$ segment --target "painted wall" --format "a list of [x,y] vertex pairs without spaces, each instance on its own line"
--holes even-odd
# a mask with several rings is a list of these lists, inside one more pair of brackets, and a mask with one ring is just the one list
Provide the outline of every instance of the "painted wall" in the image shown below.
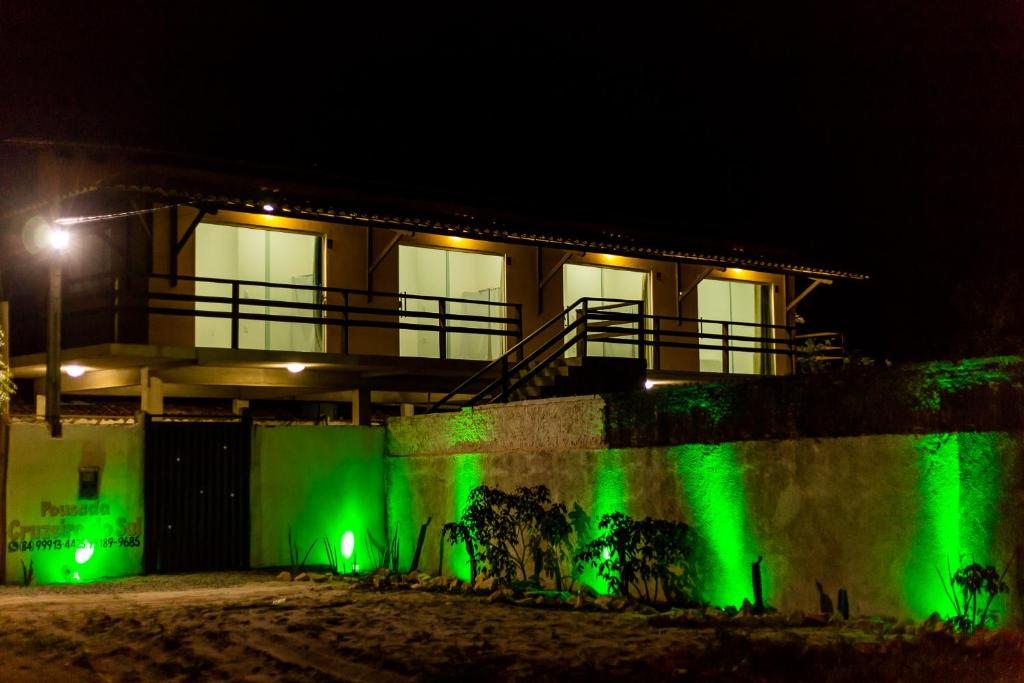
[[[538,268],[536,247],[423,233],[402,236],[401,244],[436,247],[500,255],[505,258],[504,283],[506,302],[522,304],[525,335],[559,313],[564,308],[563,275],[553,276],[542,291],[543,310],[538,310]],[[366,290],[366,227],[348,225],[223,210],[206,222],[300,231],[324,235],[330,243],[325,252],[325,284],[330,287]],[[677,316],[676,295],[699,277],[704,267],[696,265],[682,265],[680,282],[676,282],[675,265],[666,261],[574,252],[569,262],[645,271],[649,277],[651,315]],[[352,330],[349,351],[354,354],[399,355],[398,331],[368,328]],[[771,286],[773,311],[778,324],[785,324],[786,276],[735,269],[715,270],[713,277],[763,283]],[[150,316],[150,343],[193,347],[192,328],[175,316]],[[384,292],[399,292],[399,249],[393,249],[380,263],[374,274],[373,290]],[[154,270],[165,273],[169,266],[167,211],[154,213]],[[697,370],[699,365],[696,349],[662,349],[662,368],[674,370]],[[179,257],[179,274],[192,275],[195,271],[195,239],[188,240]],[[361,296],[351,296],[350,305],[399,309],[398,298],[376,297],[371,303]],[[341,329],[330,325],[325,333],[327,352],[342,352]],[[545,249],[540,277],[546,274],[568,250]],[[682,316],[692,318],[698,317],[696,292],[692,292],[682,303]],[[378,229],[375,240],[375,256],[381,254],[395,233]],[[667,331],[696,331],[697,323],[664,321],[663,330]],[[151,283],[153,290],[192,294],[192,283],[180,282],[174,291],[159,282]],[[177,234],[182,235],[195,214],[189,208],[179,211]],[[789,372],[788,359],[779,355],[777,369],[779,375]],[[328,294],[327,303],[341,304],[341,294]]]
[[366,551],[367,532],[379,540],[384,539],[384,429],[376,427],[335,426],[256,426],[253,441],[251,491],[252,528],[251,567],[289,566],[288,535],[289,527],[302,555],[316,541],[307,561],[311,566],[328,564],[322,538],[328,537],[337,551],[343,532],[352,531],[356,539],[356,559],[362,570],[373,566]]
[[[35,584],[99,580],[103,578],[138,574],[142,571],[143,493],[143,432],[141,426],[65,424],[63,439],[50,439],[45,424],[13,423],[11,431],[5,538],[7,553],[6,582],[20,584],[22,580],[22,562],[33,567]],[[94,500],[78,499],[79,471],[83,466],[99,470],[99,496]]]
[[[492,426],[476,444],[464,438],[458,449],[444,446],[442,419],[453,422],[446,431],[468,434],[456,425],[474,421],[464,414],[393,419],[390,425],[392,454],[387,459],[389,519],[404,540],[429,517],[433,518],[421,568],[437,572],[440,526],[459,515],[467,493],[479,483],[505,488],[546,484],[555,500],[582,506],[595,525],[602,514],[617,510],[640,518],[650,516],[687,521],[708,541],[713,569],[706,584],[705,599],[723,606],[751,598],[750,564],[763,554],[766,599],[779,609],[817,611],[816,579],[822,582],[835,603],[838,588],[848,589],[852,613],[918,617],[950,611],[936,571],[961,558],[1005,566],[1024,541],[1024,465],[1024,431],[960,432],[912,435],[888,434],[816,439],[803,438],[664,445],[634,448],[582,447],[571,434],[560,440],[555,429],[543,443],[500,437]],[[1019,563],[1010,569],[1011,597],[999,599],[998,608],[1020,621],[1023,580]],[[445,549],[444,573],[468,575],[465,556]],[[519,404],[515,421],[527,420],[529,409],[553,411],[546,401]],[[505,420],[493,414],[476,421],[496,425]]]

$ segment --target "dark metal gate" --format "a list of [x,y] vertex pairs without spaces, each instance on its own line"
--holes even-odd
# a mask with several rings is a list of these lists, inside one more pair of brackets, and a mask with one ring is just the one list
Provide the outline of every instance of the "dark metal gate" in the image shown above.
[[147,417],[145,439],[145,530],[144,563],[147,572],[170,572],[243,569],[249,566],[250,534],[249,484],[250,476],[251,421],[245,419],[235,422],[159,422]]

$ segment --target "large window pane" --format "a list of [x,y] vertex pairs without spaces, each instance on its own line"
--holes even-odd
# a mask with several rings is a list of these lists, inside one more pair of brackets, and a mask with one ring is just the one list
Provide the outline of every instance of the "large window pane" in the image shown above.
[[[766,346],[764,342],[753,340],[738,340],[734,337],[764,338],[767,332],[760,325],[770,323],[769,291],[766,285],[748,282],[705,279],[698,285],[698,308],[700,319],[700,330],[707,335],[723,335],[727,330],[729,337],[728,372],[739,374],[768,374],[772,371],[770,354],[763,353]],[[723,351],[717,348],[699,350],[700,371],[705,372],[721,372],[725,371]],[[719,346],[722,342],[716,338],[702,338],[701,345]]]
[[[637,301],[642,303],[613,307],[613,312],[634,315],[639,314],[646,298],[646,272],[628,269],[572,264],[566,264],[563,268],[563,292],[564,306],[568,308],[582,298],[605,299]],[[587,354],[592,356],[637,358],[639,348],[633,343],[626,344],[609,341],[588,342]],[[624,321],[607,321],[611,327],[622,329],[637,329],[637,323]],[[589,307],[614,305],[613,302],[591,301]],[[616,337],[625,341],[635,342],[637,337],[633,335]],[[571,324],[580,309],[571,312],[566,324]],[[575,345],[565,353],[570,357],[577,355]],[[601,334],[600,328],[593,326],[589,335]]]
[[[256,284],[239,284],[240,313],[312,318],[316,315],[315,310],[292,308],[289,303],[317,303],[318,292],[287,286],[275,287],[271,284],[320,286],[320,238],[315,235],[235,227],[201,223],[196,230],[196,272],[198,277],[250,281]],[[241,319],[239,323],[239,347],[247,349],[306,351],[323,351],[322,326],[313,324]],[[196,346],[227,348],[231,346],[231,321],[227,319],[197,317],[195,324]],[[231,297],[231,284],[196,282],[196,295]],[[230,311],[230,304],[199,303],[196,310]],[[270,301],[275,303],[245,304],[247,300]]]
[[[496,304],[504,303],[503,284],[504,257],[495,255],[400,245],[399,250],[399,282],[402,293],[424,296],[467,300],[445,302],[449,326],[476,329],[501,329],[503,325],[485,320],[451,320],[452,314],[488,318],[505,317],[505,307]],[[446,335],[446,354],[448,358],[487,360],[497,358],[504,350],[504,336],[469,332],[455,332]],[[403,356],[440,357],[440,343],[438,332],[431,330],[401,330],[400,335],[400,351]],[[404,311],[438,313],[437,299],[424,300],[405,298]],[[437,318],[421,318],[413,316],[402,316],[403,322],[436,326]]]

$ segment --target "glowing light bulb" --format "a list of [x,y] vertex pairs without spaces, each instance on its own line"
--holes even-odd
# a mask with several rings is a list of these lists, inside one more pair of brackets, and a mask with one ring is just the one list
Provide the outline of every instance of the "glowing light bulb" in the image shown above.
[[649,390],[653,388],[655,385],[654,381],[647,379],[644,384],[645,388],[645,389]]
[[47,236],[48,241],[51,247],[59,251],[62,251],[68,247],[70,243],[70,236],[67,230],[59,229],[51,229]]
[[354,552],[355,542],[354,533],[351,531],[345,531],[341,540],[341,552],[343,557],[347,560],[351,558]]
[[263,204],[262,209],[266,212],[273,212],[275,208],[273,204],[272,204],[268,202]]
[[74,572],[72,576],[73,576],[74,580],[79,581],[81,580],[80,577],[79,573],[77,571],[75,572]]
[[296,363],[292,362],[285,365],[285,367],[290,373],[295,374],[302,372],[306,367],[303,363]]
[[86,372],[86,368],[82,366],[78,365],[67,365],[61,369],[69,376],[73,378],[77,378],[82,376]]
[[87,539],[83,539],[83,542],[78,547],[75,552],[75,559],[78,564],[84,564],[90,560],[94,552],[94,544],[91,544]]

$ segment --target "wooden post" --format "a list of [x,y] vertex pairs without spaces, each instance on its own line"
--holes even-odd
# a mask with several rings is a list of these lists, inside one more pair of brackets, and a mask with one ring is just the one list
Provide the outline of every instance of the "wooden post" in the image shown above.
[[439,325],[439,356],[442,360],[447,359],[447,335],[446,312],[445,299],[438,299]]

